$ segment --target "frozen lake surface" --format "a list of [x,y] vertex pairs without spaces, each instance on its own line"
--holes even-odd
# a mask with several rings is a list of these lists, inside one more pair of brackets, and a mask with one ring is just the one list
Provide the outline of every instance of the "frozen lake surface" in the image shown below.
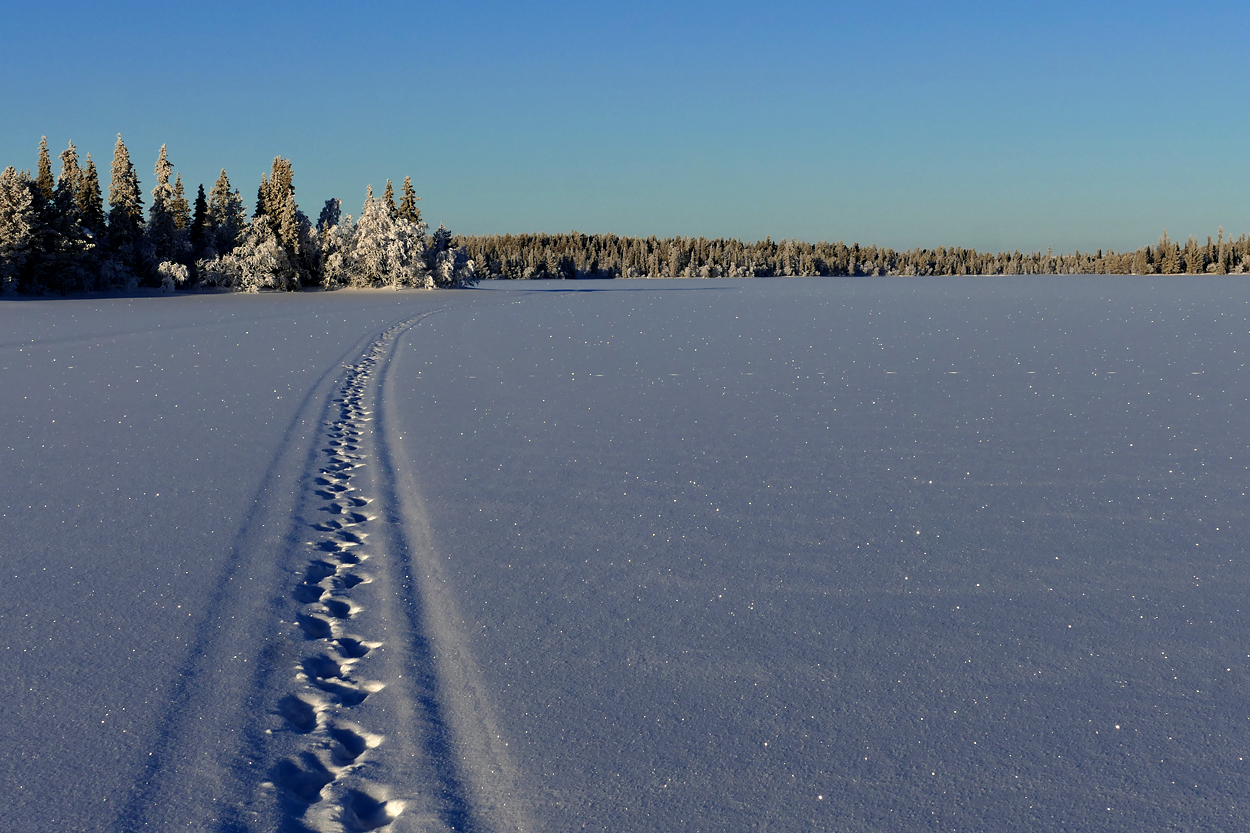
[[28,829],[91,830],[907,830],[1238,831],[1249,827],[1250,723],[1247,527],[1250,286],[1236,279],[1065,278],[786,279],[489,284],[478,291],[15,301],[0,303],[0,468],[3,472],[0,621],[0,809]]

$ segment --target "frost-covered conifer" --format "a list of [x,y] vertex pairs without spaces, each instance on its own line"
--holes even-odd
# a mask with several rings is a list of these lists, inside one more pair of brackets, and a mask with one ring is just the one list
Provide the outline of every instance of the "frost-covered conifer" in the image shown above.
[[293,190],[288,190],[277,215],[276,230],[276,235],[280,243],[292,254],[298,256],[300,248],[300,215],[296,204]]
[[200,264],[205,283],[231,288],[237,291],[254,292],[264,289],[298,289],[299,276],[295,266],[288,257],[265,217],[256,217],[246,227],[240,244],[231,252]]
[[387,178],[383,198],[383,207],[387,209],[391,217],[397,216],[398,211],[395,202],[394,195],[394,191],[391,180]]
[[247,222],[241,195],[237,189],[232,191],[226,172],[223,168],[209,196],[205,241],[206,249],[205,256],[211,258],[224,253],[229,253],[238,245]]
[[184,284],[188,281],[189,271],[186,265],[169,261],[162,261],[157,268],[157,274],[160,280],[162,289],[167,292],[173,292],[178,285]]
[[118,134],[111,170],[111,180],[109,190],[108,239],[110,252],[101,272],[110,280],[127,287],[133,286],[135,282],[143,227],[143,204],[138,179],[121,136]]
[[10,294],[19,290],[28,259],[32,256],[36,218],[33,193],[35,187],[26,174],[17,171],[11,166],[0,172],[0,292]]
[[106,228],[102,197],[97,170],[89,152],[86,159],[86,167],[80,180],[79,189],[76,195],[76,201],[84,226],[98,241],[102,239]]
[[[352,215],[339,216],[338,200],[329,200],[323,209],[319,223],[319,242],[322,268],[321,277],[321,286],[326,289],[332,289],[350,284],[353,271],[352,252],[354,248],[355,232]],[[335,204],[331,213],[331,203]],[[326,224],[332,219],[332,223]]]
[[382,286],[396,289],[409,287],[426,288],[432,287],[424,259],[424,227],[393,216],[383,200],[375,198],[370,185],[360,218],[355,225],[349,261],[349,286]]
[[55,188],[53,199],[44,206],[44,213],[39,267],[42,279],[48,288],[62,291],[90,288],[87,259],[95,244],[92,232],[84,226],[76,195],[82,187],[83,172],[79,166],[75,147],[71,141],[68,148],[60,154],[61,174]]
[[190,212],[190,206],[185,197],[185,190],[179,173],[174,184],[174,197],[171,204],[175,228],[181,230],[189,229],[191,219]]
[[330,289],[338,286],[408,288],[432,288],[433,284],[424,257],[425,226],[393,215],[383,199],[376,198],[370,185],[360,219],[353,223],[350,215],[333,222],[339,212],[337,201],[328,202],[319,223],[322,230],[319,236],[323,265],[322,285]]
[[152,204],[150,208],[147,229],[147,238],[149,253],[155,264],[165,261],[177,260],[180,254],[177,236],[177,226],[174,212],[175,208],[176,192],[170,181],[172,166],[168,159],[166,146],[162,144],[155,167],[157,182],[152,191]]
[[76,149],[71,140],[66,150],[61,153],[59,157],[61,164],[61,172],[56,185],[56,195],[65,194],[70,202],[74,202],[76,210],[78,208],[76,197],[81,188],[81,183],[83,172],[79,165]]
[[305,268],[305,257],[301,257],[301,245],[305,236],[302,230],[301,214],[295,201],[295,191],[293,181],[293,169],[289,160],[279,156],[274,159],[271,172],[263,177],[259,188],[256,217],[264,218],[271,226],[279,242],[286,250],[290,262],[298,268]]
[[41,193],[44,199],[49,201],[53,199],[55,186],[47,144],[47,136],[41,138],[39,148],[37,174],[35,181],[36,186]]
[[[452,235],[441,223],[433,236],[431,247],[432,255],[432,276],[434,285],[443,288],[459,287],[471,285],[477,282],[476,265],[463,248],[452,248]],[[562,271],[566,268],[558,262],[554,265],[549,266],[549,270]]]
[[410,176],[406,176],[403,183],[402,190],[403,196],[397,212],[400,218],[416,224],[421,224],[422,220],[420,211],[415,204],[420,198],[416,197]]

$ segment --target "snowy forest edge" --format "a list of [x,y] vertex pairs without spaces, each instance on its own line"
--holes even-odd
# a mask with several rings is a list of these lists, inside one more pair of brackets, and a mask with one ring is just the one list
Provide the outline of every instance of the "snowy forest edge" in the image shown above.
[[315,223],[296,205],[292,163],[280,156],[262,178],[251,217],[224,169],[207,195],[202,184],[191,203],[162,145],[154,170],[157,179],[145,217],[143,192],[127,149],[119,133],[111,166],[107,205],[91,154],[82,165],[73,142],[59,156],[61,173],[54,178],[46,137],[40,143],[35,176],[8,166],[0,175],[0,293],[38,295],[91,291],[132,291],[145,287],[167,290],[214,287],[242,291],[385,287],[397,289],[468,286],[482,279],[560,279],[656,277],[891,276],[1072,274],[1250,274],[1250,239],[1219,234],[1203,243],[1191,236],[1183,245],[1169,239],[1166,231],[1156,244],[1125,253],[982,252],[960,247],[899,251],[883,247],[789,240],[747,243],[734,239],[627,237],[578,233],[454,236],[441,224],[432,234],[421,216],[411,178],[404,178],[399,202],[389,179],[380,198],[369,185],[359,216],[343,213],[340,199],[326,200]]

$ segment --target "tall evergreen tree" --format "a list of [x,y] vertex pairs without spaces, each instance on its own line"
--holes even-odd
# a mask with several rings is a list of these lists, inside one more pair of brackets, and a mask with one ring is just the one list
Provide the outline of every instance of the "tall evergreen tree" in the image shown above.
[[394,197],[394,191],[391,180],[387,178],[383,198],[383,206],[388,212],[392,218],[396,217],[398,213]]
[[222,169],[219,176],[210,193],[208,203],[205,244],[206,244],[206,256],[212,257],[227,254],[237,246],[247,222],[243,201],[238,190],[232,190],[226,171]]
[[270,219],[276,231],[278,220],[287,202],[287,194],[294,194],[293,171],[290,161],[280,156],[274,159],[270,173],[262,176],[262,181],[258,191],[256,216],[264,216]]
[[203,184],[199,184],[189,232],[193,261],[204,257],[208,225],[208,206]]
[[174,214],[175,191],[170,181],[172,166],[168,158],[166,145],[161,145],[154,171],[157,178],[157,183],[151,192],[152,198],[147,228],[147,236],[154,268],[159,262],[177,260],[176,224]]
[[171,204],[171,208],[174,219],[175,228],[179,230],[188,230],[191,222],[190,206],[185,196],[184,188],[180,174],[178,174],[173,188],[174,196]]
[[50,158],[47,145],[47,136],[41,138],[39,148],[37,174],[35,183],[45,200],[52,200],[54,196],[55,183],[53,177]]
[[298,268],[306,267],[305,258],[301,257],[303,225],[308,225],[299,211],[295,199],[295,190],[293,182],[293,169],[289,160],[279,156],[274,159],[270,173],[262,178],[262,183],[258,190],[258,210],[256,216],[267,221],[276,238],[287,254],[287,260]]
[[1159,262],[1159,273],[1164,274],[1178,274],[1181,270],[1179,246],[1169,239],[1166,229],[1158,242]]
[[98,240],[102,240],[106,228],[102,197],[97,170],[89,152],[86,159],[86,166],[81,178],[76,198],[83,225]]
[[90,288],[87,271],[87,256],[95,246],[93,234],[83,223],[83,217],[78,204],[77,196],[82,187],[83,173],[79,165],[76,149],[71,141],[67,149],[60,154],[61,170],[52,201],[47,204],[44,223],[46,237],[44,241],[41,266],[53,288],[63,291]]
[[333,198],[326,201],[320,213],[317,224],[318,231],[323,233],[340,223],[341,215],[341,200]]
[[420,198],[416,197],[410,176],[406,176],[403,183],[402,190],[403,196],[397,212],[399,217],[413,223],[421,224],[422,220],[420,211],[416,205]]
[[206,283],[228,287],[237,291],[254,292],[264,289],[280,289],[291,290],[299,288],[299,273],[287,256],[286,250],[281,246],[270,225],[263,216],[253,218],[240,237],[239,244],[228,253],[202,263],[201,268]]
[[300,214],[297,207],[293,190],[287,190],[282,204],[277,214],[275,226],[278,239],[290,255],[298,255],[300,250]]
[[71,140],[65,151],[60,154],[61,170],[56,187],[56,193],[59,199],[61,194],[67,195],[70,202],[74,203],[75,208],[80,210],[76,199],[81,187],[83,172],[80,167],[75,146]]
[[269,208],[269,181],[268,174],[262,174],[262,180],[258,188],[256,206],[253,214],[253,218],[263,217],[267,215]]
[[0,173],[0,292],[10,294],[23,289],[27,263],[34,255],[35,231],[37,213],[34,203],[35,186],[24,172],[19,172],[10,166]]
[[109,190],[108,238],[110,250],[116,261],[116,267],[112,270],[120,279],[128,281],[133,278],[138,269],[139,247],[143,229],[143,203],[138,179],[122,137],[118,134],[111,170],[111,180]]
[[370,185],[361,215],[350,234],[338,240],[340,226],[333,226],[326,235],[330,244],[326,248],[330,256],[325,269],[326,286],[345,284],[358,287],[379,286],[394,288],[433,288],[424,257],[424,227],[398,218],[388,209],[385,199],[376,198]]

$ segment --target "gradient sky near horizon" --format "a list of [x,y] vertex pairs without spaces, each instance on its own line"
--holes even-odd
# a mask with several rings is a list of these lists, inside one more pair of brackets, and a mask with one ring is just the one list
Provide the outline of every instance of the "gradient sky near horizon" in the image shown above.
[[426,219],[461,233],[562,232],[854,241],[897,247],[957,245],[993,250],[1131,249],[1170,236],[1250,233],[1250,114],[1243,97],[1250,81],[1250,5],[1243,2],[921,2],[910,0],[589,3],[557,0],[427,3],[221,2],[188,6],[147,2],[93,3],[70,0],[54,8],[31,3],[5,10],[0,167],[34,168],[39,137],[46,134],[54,157],[71,140],[106,173],[118,131],[126,141],[146,193],[162,142],[191,193],[224,167],[251,209],[258,182],[276,154],[292,159],[298,203],[313,218],[329,196],[357,214],[367,185],[413,176]]

